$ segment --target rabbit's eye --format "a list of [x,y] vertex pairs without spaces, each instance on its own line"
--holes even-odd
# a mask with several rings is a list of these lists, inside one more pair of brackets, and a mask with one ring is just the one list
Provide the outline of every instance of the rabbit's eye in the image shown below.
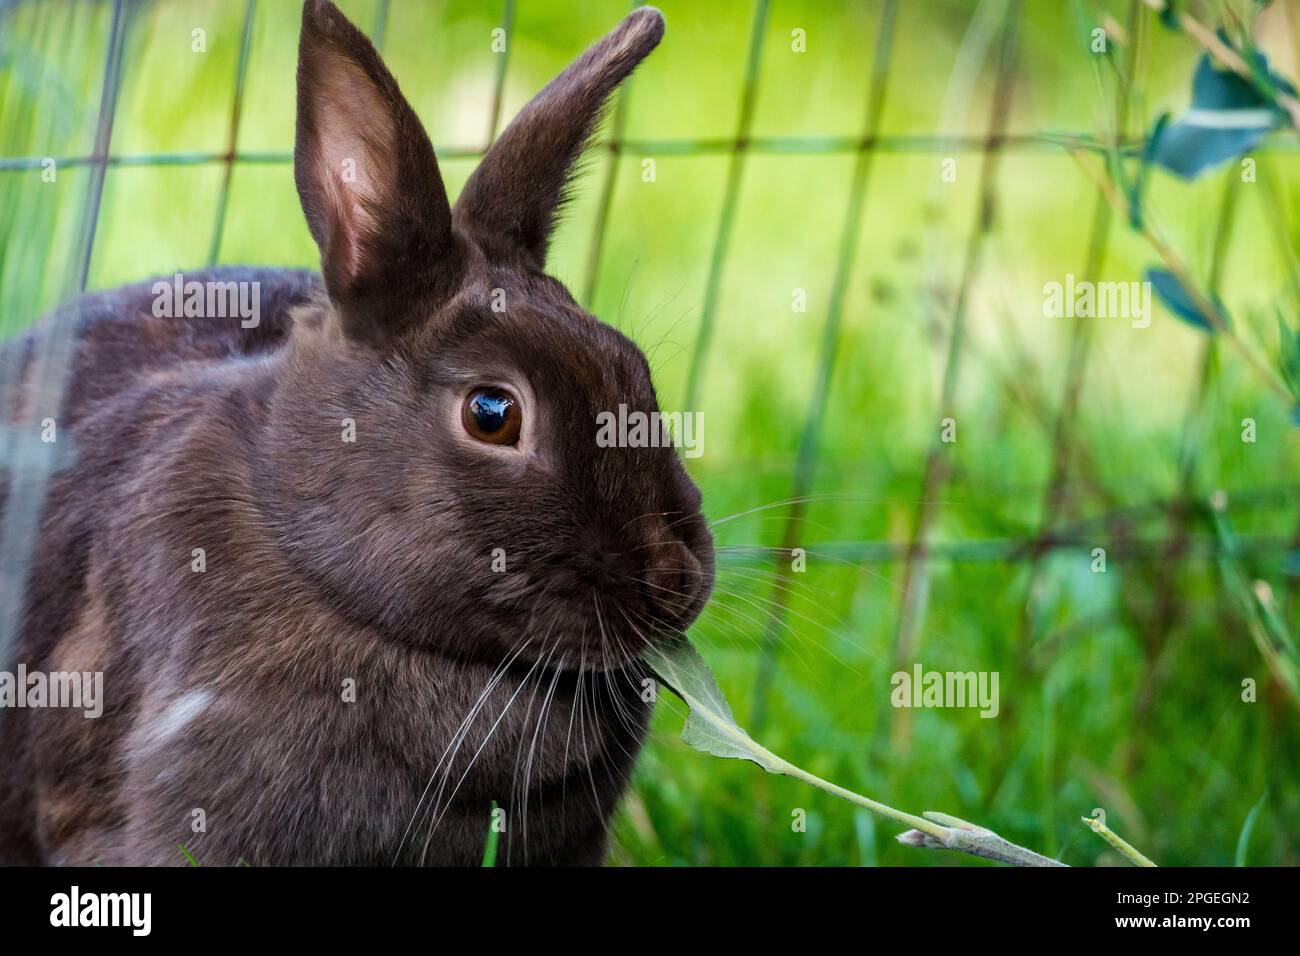
[[513,445],[517,443],[520,432],[522,415],[518,402],[510,392],[498,388],[482,388],[474,390],[466,399],[463,408],[463,422],[467,432],[477,440],[500,445]]

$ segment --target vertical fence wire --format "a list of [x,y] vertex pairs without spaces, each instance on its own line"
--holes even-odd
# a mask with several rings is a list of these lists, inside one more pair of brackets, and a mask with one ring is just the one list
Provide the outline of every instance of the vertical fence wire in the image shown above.
[[[1275,173],[1269,165],[1261,163],[1259,167],[1261,182],[1264,186],[1261,201],[1281,258],[1286,262],[1293,293],[1300,300],[1300,255],[1292,238],[1292,226],[1285,211],[1286,198],[1277,183]],[[1288,578],[1286,586],[1287,613],[1291,613],[1294,606],[1300,599],[1300,573],[1293,573]],[[1300,554],[1300,513],[1296,517],[1296,525],[1291,536],[1289,550],[1293,553]],[[1295,63],[1300,70],[1300,36],[1293,32],[1292,38],[1295,49]],[[1284,9],[1289,13],[1294,9],[1300,11],[1300,1]],[[1300,22],[1300,12],[1295,17]]]
[[[51,227],[44,230],[40,241],[30,235],[18,245],[19,266],[9,270],[9,274],[31,278],[30,292],[17,297],[24,314],[39,312],[40,287],[46,282],[54,255],[52,250],[57,214],[56,210],[47,217]],[[30,129],[39,130],[52,138],[65,134],[70,124],[67,118],[71,110],[37,110],[34,104],[15,104],[16,108],[5,116],[10,124],[2,128],[7,132],[22,129],[20,114],[26,114],[30,121]],[[66,36],[71,33],[76,9],[68,5],[61,9],[52,5],[42,5],[34,31],[36,49],[46,49],[53,35]],[[43,198],[38,190],[16,191],[22,198],[12,206],[12,223],[31,223]],[[45,91],[57,101],[65,92],[58,81],[52,58],[41,59],[38,73],[32,88]],[[6,389],[8,383],[12,383],[17,370],[11,367],[12,357],[5,360],[0,372],[0,389]],[[14,255],[15,237],[6,236],[4,252],[7,259]],[[62,21],[63,34],[54,33],[61,28],[57,21]],[[13,407],[5,400],[0,408]],[[28,143],[40,138],[29,135]]]
[[[1162,564],[1171,571],[1159,577],[1151,627],[1145,629],[1142,641],[1146,674],[1139,682],[1133,715],[1134,735],[1124,754],[1125,772],[1134,773],[1141,754],[1136,742],[1143,739],[1141,728],[1149,718],[1161,682],[1161,669],[1156,665],[1168,646],[1178,613],[1177,577],[1173,572],[1187,550],[1194,501],[1196,468],[1203,432],[1201,418],[1217,366],[1219,349],[1216,338],[1207,336],[1201,344],[1198,377],[1189,394],[1183,417],[1183,426],[1177,462],[1176,489],[1165,516],[1167,531],[1162,553]],[[1240,177],[1230,170],[1226,175],[1214,237],[1207,289],[1212,301],[1217,300],[1234,224]]]
[[611,135],[606,145],[609,154],[607,166],[598,197],[592,235],[588,250],[586,278],[581,302],[589,310],[593,309],[615,188],[623,151],[621,145],[625,137],[628,99],[634,76],[627,79],[616,94],[618,98],[613,117]]
[[824,407],[829,394],[843,320],[845,298],[856,255],[875,151],[874,144],[880,130],[891,64],[898,0],[885,0],[870,77],[862,139],[853,170],[817,366],[801,436],[786,517],[776,560],[769,611],[766,617],[755,681],[752,723],[754,733],[760,733],[766,721],[768,695],[773,678],[781,628],[785,626],[792,572],[790,558],[797,541],[813,479]]
[[687,373],[683,409],[698,408],[700,377],[708,355],[719,298],[721,282],[738,202],[745,160],[748,150],[759,78],[762,47],[770,4],[769,0],[757,0],[754,10],[734,145],[726,180],[716,236],[711,256],[699,326]]
[[[6,409],[7,417],[18,420],[9,437],[6,458],[8,482],[0,543],[0,661],[7,666],[19,627],[49,479],[69,450],[67,436],[61,443],[40,441],[36,434],[45,418],[57,420],[72,362],[75,340],[76,309],[70,303],[50,316],[47,332],[35,343],[16,376]],[[133,0],[114,0],[91,160],[65,300],[86,288],[95,242],[123,68],[124,52],[134,6]]]
[[[1032,553],[1018,625],[1017,658],[1023,664],[1029,661],[1033,621],[1033,604],[1043,560],[1048,551],[1069,482],[1074,444],[1073,430],[1093,341],[1093,322],[1076,316],[1071,326],[1063,388],[1054,419],[1049,473],[1041,501],[1036,545]],[[1131,92],[1136,82],[1144,35],[1144,6],[1140,0],[1130,0],[1127,28],[1129,43],[1125,72],[1116,93],[1113,133],[1114,143],[1121,142],[1126,132],[1131,102]],[[1103,192],[1099,189],[1095,201],[1082,278],[1089,283],[1097,281],[1108,251],[1112,220],[1112,208]]]
[[503,107],[505,84],[509,62],[510,52],[513,45],[513,37],[516,9],[516,0],[504,0],[500,30],[503,30],[504,48],[498,55],[494,79],[494,86],[486,138],[483,153],[487,152],[496,137]]
[[229,198],[236,158],[239,130],[253,35],[256,11],[256,0],[247,0],[237,64],[227,142],[227,148],[207,264],[213,265],[218,261],[227,217]]
[[77,279],[76,291],[84,291],[87,287],[97,230],[123,68],[123,52],[130,13],[134,10],[134,0],[114,0],[108,51],[102,85],[101,101],[91,159],[85,206],[75,254],[77,264],[74,271]]
[[374,18],[374,24],[371,34],[371,40],[377,51],[382,52],[384,48],[390,19],[391,7],[390,0],[377,0]]
[[[1014,0],[1006,11],[996,82],[987,135],[987,146],[978,184],[977,215],[968,239],[951,323],[939,401],[940,415],[951,416],[955,402],[965,334],[966,314],[972,289],[980,270],[985,242],[992,230],[997,199],[999,157],[1009,118],[1022,0]],[[893,659],[897,664],[915,659],[928,584],[929,565],[924,559],[929,532],[937,516],[940,493],[949,473],[945,447],[936,435],[925,463],[917,514],[904,565],[893,638]],[[906,747],[910,739],[909,708],[892,708],[891,734],[897,747]]]
[[[1065,380],[1055,419],[1050,470],[1040,512],[1040,537],[1047,536],[1063,504],[1064,492],[1068,484],[1073,438],[1071,430],[1082,389],[1092,345],[1093,323],[1076,317],[1071,326]],[[1117,144],[1124,137],[1128,120],[1132,87],[1136,80],[1143,33],[1142,27],[1144,7],[1140,0],[1131,0],[1127,30],[1130,41],[1125,77],[1116,96],[1113,136]],[[1112,209],[1104,194],[1097,191],[1082,277],[1091,283],[1097,280],[1108,251],[1112,220]]]

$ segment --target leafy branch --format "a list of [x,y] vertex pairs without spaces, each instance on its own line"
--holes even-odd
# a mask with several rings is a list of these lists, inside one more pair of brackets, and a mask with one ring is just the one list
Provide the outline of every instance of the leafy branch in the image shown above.
[[1220,335],[1234,347],[1252,370],[1269,389],[1289,404],[1293,402],[1293,395],[1273,372],[1241,339],[1227,322],[1222,309],[1197,287],[1184,260],[1174,247],[1144,218],[1137,215],[1130,200],[1121,196],[1112,179],[1104,175],[1085,159],[1077,147],[1067,144],[1066,149],[1096,186],[1111,206],[1120,214],[1139,223],[1134,229],[1157,253],[1201,320],[1204,327]]
[[[1148,269],[1145,276],[1171,313],[1203,331],[1222,337],[1239,353],[1253,374],[1292,409],[1292,419],[1300,426],[1300,377],[1292,373],[1300,368],[1300,345],[1283,322],[1281,338],[1281,376],[1234,331],[1223,303],[1197,285],[1185,261],[1144,212],[1143,201],[1151,168],[1157,165],[1189,181],[1209,169],[1251,152],[1267,134],[1279,129],[1300,130],[1300,103],[1293,84],[1270,69],[1267,58],[1251,39],[1251,28],[1229,9],[1225,15],[1226,28],[1212,29],[1187,11],[1185,3],[1168,0],[1145,0],[1169,29],[1186,34],[1204,49],[1192,81],[1191,109],[1175,123],[1163,114],[1137,150],[1121,141],[1123,130],[1116,129],[1108,143],[1086,136],[1057,139],[1097,187],[1104,198],[1156,252],[1166,268]],[[1139,158],[1139,169],[1132,178],[1125,172],[1125,159]],[[1102,154],[1101,169],[1084,158],[1084,153]]]
[[1300,130],[1300,101],[1288,91],[1269,81],[1267,74],[1251,67],[1242,55],[1214,31],[1181,8],[1175,8],[1166,0],[1145,0],[1148,6],[1160,13],[1169,21],[1177,24],[1223,66],[1254,86],[1278,106],[1289,114],[1292,126]]
[[947,849],[1018,866],[1062,866],[1066,865],[1006,840],[990,830],[949,815],[930,811],[918,817],[824,780],[787,761],[758,744],[740,727],[706,663],[684,635],[678,635],[665,646],[649,648],[642,657],[664,684],[686,703],[689,709],[681,739],[695,750],[721,757],[750,760],[770,773],[796,778],[886,818],[911,827],[897,838],[907,846]]

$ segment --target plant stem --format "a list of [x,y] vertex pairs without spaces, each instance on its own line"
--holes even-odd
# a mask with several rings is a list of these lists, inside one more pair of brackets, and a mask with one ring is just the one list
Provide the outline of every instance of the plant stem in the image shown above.
[[1156,867],[1156,864],[1108,828],[1106,824],[1095,818],[1085,817],[1081,818],[1084,823],[1133,864],[1142,867]]
[[929,848],[944,848],[1017,866],[1063,867],[1067,865],[1007,841],[992,831],[952,816],[928,810],[920,817],[897,809],[827,781],[785,760],[748,738],[750,743],[768,763],[767,768],[805,782],[896,822],[913,827],[896,838],[905,845]]
[[[1189,270],[1174,248],[1161,236],[1154,231],[1144,217],[1143,224],[1136,231],[1150,244],[1182,286],[1213,331],[1221,336],[1233,346],[1265,385],[1289,406],[1293,400],[1288,390],[1262,361],[1256,356],[1224,321],[1219,309],[1206,298],[1191,278]],[[1127,202],[1119,195],[1110,179],[1094,170],[1083,158],[1077,148],[1067,145],[1066,149],[1116,210],[1131,220],[1131,213]]]
[[1245,617],[1251,637],[1273,676],[1283,689],[1291,703],[1300,710],[1300,651],[1293,641],[1268,584],[1257,580],[1252,586],[1238,558],[1237,539],[1226,513],[1226,496],[1220,493],[1211,499],[1211,513],[1216,534],[1220,542],[1219,567],[1228,593],[1237,600]]
[[843,799],[863,807],[877,814],[912,827],[937,840],[943,838],[944,827],[925,819],[894,808],[834,784],[804,770],[773,755],[773,760],[782,767],[785,774],[818,787]]
[[[1257,86],[1256,79],[1249,67],[1239,53],[1226,43],[1212,30],[1185,12],[1178,11],[1177,19],[1183,30],[1204,47],[1215,59],[1254,86]],[[1300,101],[1280,89],[1269,91],[1278,105],[1288,113],[1293,126],[1300,130]]]
[[944,848],[1018,866],[1062,867],[1067,865],[1007,841],[992,831],[952,816],[928,810],[920,817],[896,809],[836,785],[772,755],[774,761],[781,765],[786,775],[794,777],[895,821],[908,824],[913,828],[896,837],[904,845],[931,848]]

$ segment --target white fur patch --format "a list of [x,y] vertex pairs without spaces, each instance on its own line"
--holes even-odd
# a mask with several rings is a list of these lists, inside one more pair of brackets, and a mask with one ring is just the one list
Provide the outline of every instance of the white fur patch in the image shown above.
[[148,729],[147,737],[151,746],[159,746],[172,738],[210,706],[215,696],[210,690],[194,690],[186,693],[175,699]]

